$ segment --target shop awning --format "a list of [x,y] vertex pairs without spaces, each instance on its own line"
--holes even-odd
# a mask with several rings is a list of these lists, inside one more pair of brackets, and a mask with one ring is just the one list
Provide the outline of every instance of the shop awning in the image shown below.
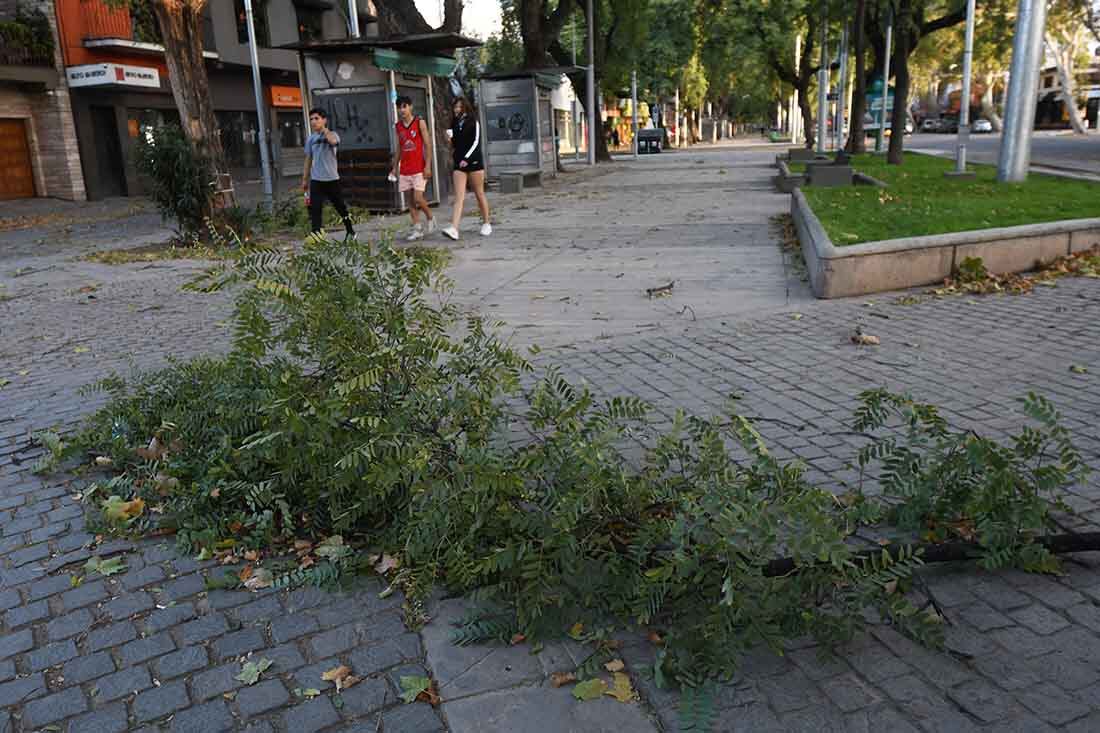
[[428,56],[403,52],[385,48],[374,48],[374,62],[378,68],[412,74],[448,77],[453,73],[457,63],[456,59],[436,56]]

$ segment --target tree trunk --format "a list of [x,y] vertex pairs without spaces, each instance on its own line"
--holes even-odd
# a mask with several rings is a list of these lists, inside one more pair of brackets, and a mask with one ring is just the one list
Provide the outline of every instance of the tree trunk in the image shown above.
[[1001,132],[1003,127],[1003,121],[1001,117],[998,113],[994,104],[994,81],[995,75],[991,72],[983,75],[984,91],[981,98],[981,112],[982,116],[989,120],[995,132]]
[[855,86],[850,114],[850,135],[846,148],[849,153],[854,154],[866,152],[866,144],[864,128],[864,118],[866,106],[866,76],[865,71],[866,37],[865,28],[866,0],[857,0],[854,31],[855,41]]
[[206,0],[153,0],[153,9],[157,19],[165,49],[165,57],[170,85],[184,132],[197,152],[213,161],[218,172],[225,172],[225,160],[216,119],[213,111],[203,52],[201,20]]
[[910,77],[908,63],[913,37],[911,26],[912,5],[910,0],[901,0],[894,35],[896,42],[896,48],[890,65],[895,69],[895,91],[891,123],[891,132],[887,160],[889,164],[898,165],[903,164],[904,135],[908,112]]
[[810,104],[809,89],[809,79],[800,79],[796,87],[797,101],[801,116],[805,138],[805,147],[808,149],[813,149],[815,144],[815,138],[816,130],[814,124],[814,118]]
[[1055,62],[1061,88],[1059,97],[1067,111],[1072,130],[1078,134],[1086,134],[1087,130],[1078,110],[1076,100],[1074,73],[1071,69],[1073,49],[1064,49],[1047,34],[1045,38],[1046,45]]

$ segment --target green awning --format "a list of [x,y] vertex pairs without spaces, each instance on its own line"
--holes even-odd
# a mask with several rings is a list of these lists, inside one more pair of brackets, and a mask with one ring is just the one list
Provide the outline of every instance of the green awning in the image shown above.
[[382,48],[375,48],[374,53],[375,65],[381,69],[420,75],[425,75],[449,77],[453,72],[457,64],[456,60],[452,58],[422,55]]

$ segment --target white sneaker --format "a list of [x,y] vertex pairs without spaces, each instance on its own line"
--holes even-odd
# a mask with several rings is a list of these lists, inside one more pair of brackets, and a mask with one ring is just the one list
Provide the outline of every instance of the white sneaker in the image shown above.
[[433,216],[433,218],[428,219],[427,226],[427,232],[430,234],[435,232],[437,228],[436,222]]
[[448,225],[441,230],[444,235],[453,240],[457,241],[459,238],[459,233],[457,229],[453,226]]
[[414,227],[407,237],[406,236],[406,241],[416,241],[421,239],[425,236],[423,232],[419,225]]
[[492,227],[489,222],[485,222],[481,225],[480,232],[481,235],[487,237],[492,234]]

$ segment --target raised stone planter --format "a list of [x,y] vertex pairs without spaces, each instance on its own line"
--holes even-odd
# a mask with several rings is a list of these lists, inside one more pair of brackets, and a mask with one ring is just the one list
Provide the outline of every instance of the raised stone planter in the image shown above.
[[1070,253],[1087,250],[1100,243],[1100,219],[1082,219],[870,242],[842,247],[834,246],[800,190],[794,189],[791,200],[791,214],[798,234],[814,294],[820,298],[837,298],[900,289],[943,282],[966,257],[980,257],[989,271],[999,273],[1028,271]]
[[792,174],[786,161],[778,159],[777,164],[780,173],[772,179],[778,191],[785,193],[790,193],[800,186],[804,185],[806,177],[802,174]]
[[851,186],[853,182],[853,170],[851,166],[837,164],[830,161],[815,161],[806,163],[806,184],[818,187],[836,187]]

